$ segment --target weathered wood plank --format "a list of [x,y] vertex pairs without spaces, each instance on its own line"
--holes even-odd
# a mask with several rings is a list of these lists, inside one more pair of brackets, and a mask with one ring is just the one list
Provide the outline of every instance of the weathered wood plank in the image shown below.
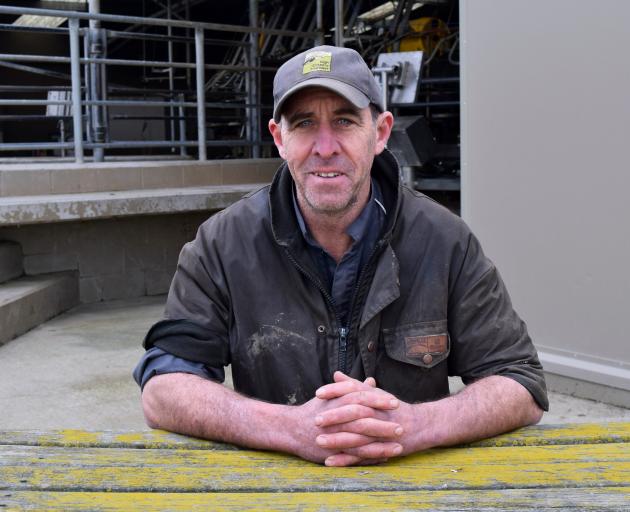
[[0,445],[54,446],[65,447],[96,447],[127,448],[152,448],[222,450],[240,449],[233,445],[204,440],[159,430],[135,431],[91,431],[71,429],[46,431],[34,430],[0,430]]
[[595,423],[552,425],[548,424],[532,426],[519,429],[513,432],[501,435],[485,440],[470,444],[469,446],[492,446],[496,447],[507,446],[565,445],[576,444],[619,443],[630,443],[630,422],[612,422],[610,423]]
[[[113,447],[191,449],[238,449],[234,446],[188,437],[159,430],[128,432],[130,431],[89,431],[68,429],[53,431],[42,431],[34,430],[28,431],[0,430],[0,444],[13,445],[62,446],[77,447]],[[630,422],[617,422],[615,423],[604,423],[552,425],[543,425],[528,427],[506,434],[472,444],[469,446],[522,446],[605,443],[630,443]]]
[[504,510],[534,510],[543,512],[590,511],[606,512],[628,510],[630,506],[630,488],[593,488],[589,489],[524,489],[492,491],[475,490],[453,491],[368,492],[290,493],[79,493],[69,492],[59,493],[22,491],[0,492],[0,507],[4,510],[44,510],[48,511],[89,510],[95,512],[175,511],[204,511],[211,510],[217,512],[244,511],[290,511],[297,510],[308,512],[375,510],[383,511],[424,510],[439,512],[468,511],[485,512]]
[[20,490],[99,491],[175,491],[179,492],[222,491],[312,491],[459,489],[502,489],[506,488],[627,486],[630,481],[630,443],[616,444],[487,448],[457,448],[428,451],[392,461],[382,466],[350,468],[329,468],[305,462],[293,457],[268,452],[204,450],[172,450],[148,449],[70,448],[11,446],[0,446],[0,489]]

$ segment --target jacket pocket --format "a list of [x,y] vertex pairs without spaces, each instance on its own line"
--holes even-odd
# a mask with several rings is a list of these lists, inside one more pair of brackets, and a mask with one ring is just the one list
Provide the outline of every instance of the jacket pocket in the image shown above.
[[445,360],[450,352],[450,338],[448,333],[446,320],[440,320],[402,325],[395,328],[382,330],[385,353],[392,359],[426,369],[432,368]]

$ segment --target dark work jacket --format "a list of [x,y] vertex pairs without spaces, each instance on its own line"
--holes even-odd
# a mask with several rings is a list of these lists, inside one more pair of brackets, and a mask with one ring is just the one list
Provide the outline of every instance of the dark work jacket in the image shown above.
[[366,267],[361,272],[352,303],[348,333],[342,333],[334,305],[309,256],[292,207],[292,179],[285,163],[277,172],[272,183],[211,217],[200,227],[195,240],[183,247],[167,301],[164,320],[154,325],[145,338],[145,349],[155,346],[181,357],[217,367],[231,364],[234,389],[249,396],[276,403],[300,404],[312,398],[317,388],[332,381],[333,372],[340,368],[358,379],[374,376],[378,386],[409,402],[430,401],[449,395],[448,375],[460,375],[466,384],[491,374],[509,377],[524,385],[543,409],[549,408],[542,369],[524,324],[515,312],[501,278],[464,222],[428,197],[400,185],[398,165],[387,150],[373,161],[372,175],[380,185],[388,215],[385,227]]

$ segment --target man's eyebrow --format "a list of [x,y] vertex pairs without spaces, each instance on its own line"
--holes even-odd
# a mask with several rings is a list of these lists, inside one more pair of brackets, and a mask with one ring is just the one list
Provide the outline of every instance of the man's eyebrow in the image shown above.
[[288,121],[290,125],[299,120],[309,118],[313,116],[314,116],[314,112],[298,111],[287,116],[287,121]]
[[343,107],[338,109],[334,111],[335,116],[336,115],[351,115],[360,118],[361,116],[361,112],[358,108],[349,106],[345,106]]
[[[344,106],[340,108],[333,111],[335,116],[344,116],[342,115],[352,116],[357,118],[361,118],[361,112],[358,108],[351,106]],[[311,111],[297,111],[288,115],[287,118],[288,123],[291,124],[301,120],[310,118],[315,116],[315,113]]]

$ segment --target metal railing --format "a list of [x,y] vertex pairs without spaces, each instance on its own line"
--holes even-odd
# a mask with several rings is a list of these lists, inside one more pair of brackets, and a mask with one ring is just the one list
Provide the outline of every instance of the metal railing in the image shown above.
[[[57,142],[14,142],[0,143],[0,152],[46,150],[73,151],[76,163],[84,162],[86,150],[91,150],[95,161],[103,160],[104,151],[110,149],[149,148],[178,148],[183,153],[186,148],[197,148],[198,160],[206,160],[208,146],[246,146],[251,148],[251,156],[260,156],[261,132],[260,72],[275,71],[274,67],[259,66],[259,35],[274,36],[286,36],[308,40],[321,40],[321,25],[318,31],[297,31],[282,29],[257,27],[257,0],[250,0],[250,26],[198,22],[176,19],[166,19],[16,7],[0,6],[0,14],[26,14],[68,18],[68,29],[37,29],[0,24],[0,30],[30,30],[34,32],[67,33],[69,44],[69,56],[0,53],[0,66],[34,72],[39,70],[24,63],[40,63],[70,65],[69,87],[58,86],[54,89],[70,91],[69,98],[43,99],[19,98],[0,98],[0,107],[31,106],[59,106],[62,112],[55,116],[60,119],[62,135],[66,119],[72,119],[73,142],[65,141],[63,137]],[[171,140],[108,140],[108,107],[163,107],[168,114],[163,118],[169,120]],[[124,99],[108,99],[107,66],[135,66],[166,69],[169,73],[169,87],[165,94],[166,100]],[[166,60],[156,60],[109,58],[103,49],[110,38],[118,38],[164,40],[170,43]],[[206,102],[206,75],[207,71],[246,73],[246,102]],[[207,140],[206,113],[207,108],[219,109],[244,110],[245,138],[227,140]],[[245,40],[220,40],[220,42],[244,48],[245,64],[211,64],[205,62],[206,31],[243,35]],[[186,93],[174,91],[173,71],[177,69],[195,71],[195,89]],[[143,26],[167,27],[168,35],[104,29],[99,25],[106,22]],[[194,62],[173,61],[172,40],[194,45]],[[188,140],[186,133],[186,120],[196,116],[196,140]],[[173,36],[172,29],[186,29],[194,33],[194,37]],[[143,95],[152,94],[152,89],[127,89]],[[27,85],[24,91],[36,92],[40,88]],[[59,78],[68,76],[58,72],[50,72]],[[81,27],[81,21],[89,21],[90,27]],[[186,109],[193,109],[195,115],[186,114]],[[317,1],[317,8],[321,10],[321,2]],[[212,39],[213,45],[219,41]]]

